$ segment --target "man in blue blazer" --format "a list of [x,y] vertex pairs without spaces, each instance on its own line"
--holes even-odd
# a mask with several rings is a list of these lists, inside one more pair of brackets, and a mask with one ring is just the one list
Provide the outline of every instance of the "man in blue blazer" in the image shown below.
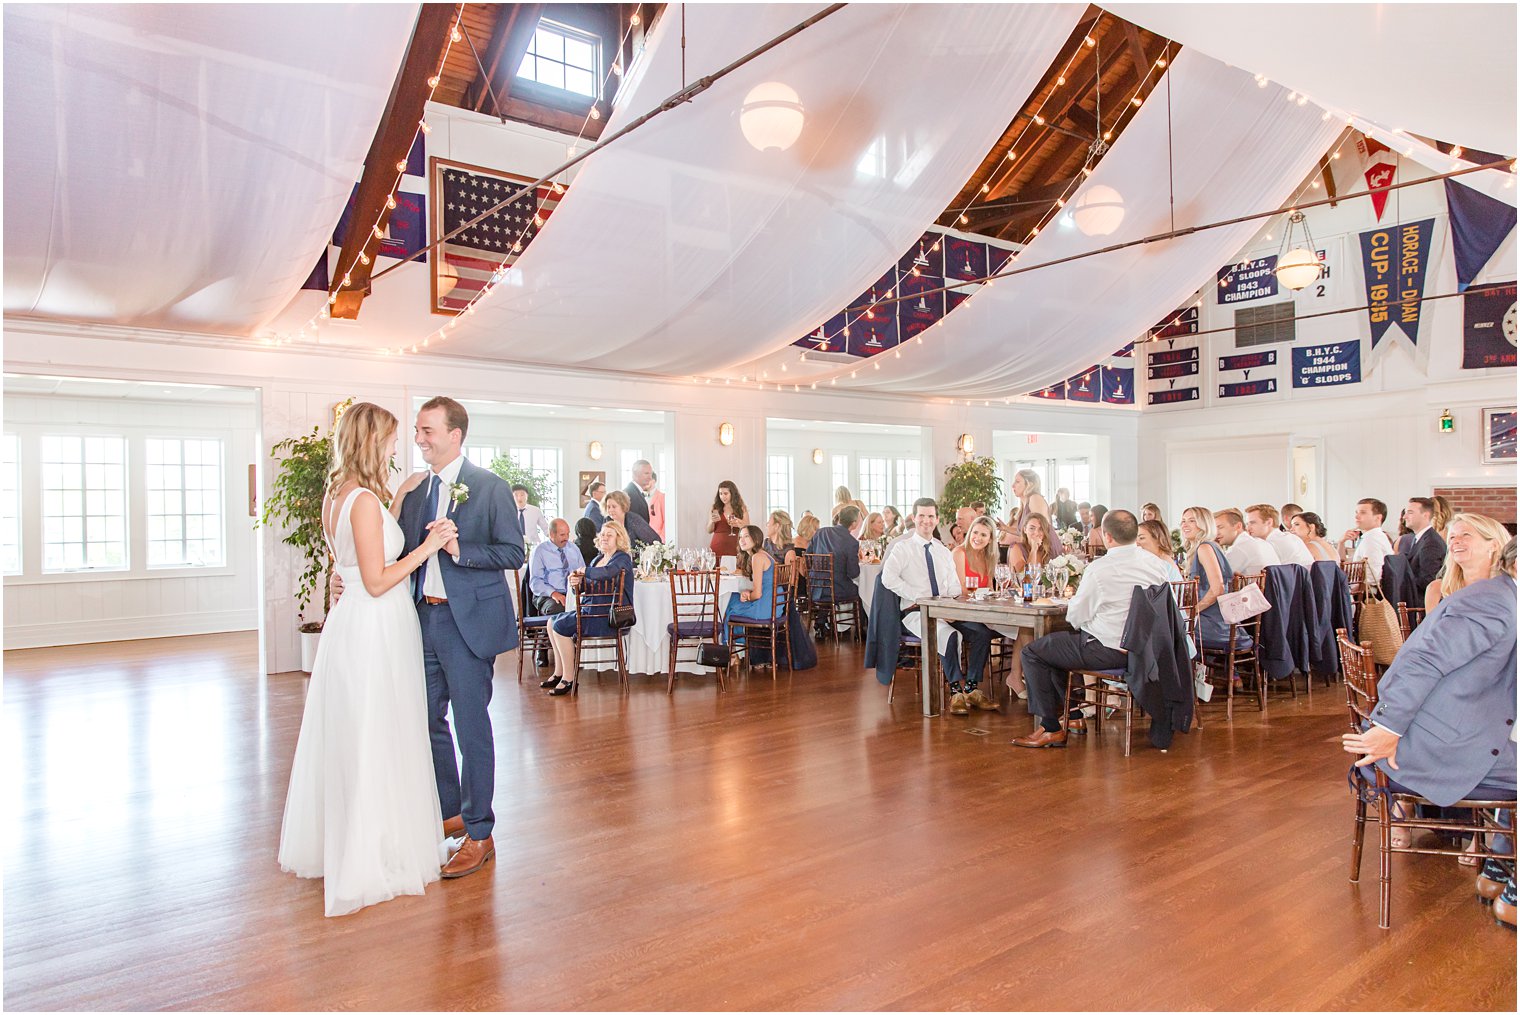
[[1447,545],[1441,534],[1433,526],[1435,504],[1431,498],[1415,497],[1409,500],[1404,519],[1412,531],[1409,549],[1405,552],[1409,560],[1419,595],[1423,597],[1428,585],[1437,578],[1444,564],[1447,553]]
[[[445,835],[466,834],[464,844],[442,870],[443,878],[460,877],[480,869],[493,856],[494,737],[488,713],[495,657],[518,646],[515,617],[504,571],[524,565],[524,539],[510,487],[496,475],[467,461],[461,453],[469,422],[465,409],[455,400],[440,396],[427,401],[417,415],[415,441],[430,469],[404,485],[396,496],[403,499],[399,519],[408,552],[421,545],[430,523],[445,516],[455,522],[458,537],[413,573],[413,588],[422,632],[432,750]],[[462,774],[455,760],[455,734],[463,761]],[[452,704],[455,730],[451,733],[448,714]]]
[[583,517],[591,520],[599,532],[605,521],[605,516],[602,505],[606,492],[606,484],[595,480],[586,491],[586,495],[589,499],[583,511]]
[[1500,575],[1473,583],[1443,600],[1410,636],[1379,683],[1379,702],[1373,713],[1373,724],[1363,732],[1342,736],[1346,752],[1363,755],[1357,766],[1376,764],[1395,782],[1443,807],[1472,795],[1514,796],[1516,789],[1516,584],[1514,576],[1514,539],[1503,552]]
[[[810,554],[832,554],[832,603],[847,603],[859,599],[858,580],[860,572],[858,535],[863,523],[860,510],[851,504],[840,509],[834,525],[820,528],[811,539],[806,551]],[[826,590],[822,582],[809,582],[809,597],[816,602],[823,602]]]

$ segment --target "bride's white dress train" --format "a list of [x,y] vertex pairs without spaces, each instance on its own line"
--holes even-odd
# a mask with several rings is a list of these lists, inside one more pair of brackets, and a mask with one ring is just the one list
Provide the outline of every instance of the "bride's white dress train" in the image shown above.
[[[334,522],[333,550],[345,592],[326,620],[311,677],[289,785],[278,857],[281,868],[301,877],[324,877],[325,913],[331,918],[404,894],[419,894],[440,876],[442,836],[440,808],[429,741],[421,633],[408,579],[376,598],[368,595],[357,567],[350,517],[356,498],[373,494],[360,488],[347,497]],[[394,563],[404,548],[404,536],[389,512],[382,509],[386,563]]]

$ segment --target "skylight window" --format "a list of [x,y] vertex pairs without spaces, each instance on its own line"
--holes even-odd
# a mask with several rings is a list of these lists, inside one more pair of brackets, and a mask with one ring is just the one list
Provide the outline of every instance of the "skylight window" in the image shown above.
[[598,97],[597,83],[600,78],[600,40],[596,37],[544,18],[539,23],[518,72],[519,76],[546,86],[594,99]]

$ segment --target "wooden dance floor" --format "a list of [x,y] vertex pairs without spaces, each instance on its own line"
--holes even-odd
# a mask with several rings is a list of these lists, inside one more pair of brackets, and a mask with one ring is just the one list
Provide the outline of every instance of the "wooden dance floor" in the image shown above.
[[752,674],[718,695],[711,683],[687,677],[668,698],[664,678],[639,677],[625,696],[612,676],[589,678],[578,698],[552,699],[516,676],[516,656],[502,657],[492,709],[497,741],[497,858],[482,873],[333,920],[322,917],[322,885],[280,873],[274,858],[305,688],[303,675],[259,676],[252,634],[5,653],[4,1002],[9,1009],[1515,1009],[1516,939],[1473,900],[1473,872],[1444,857],[1396,857],[1392,931],[1377,930],[1377,853],[1368,855],[1360,887],[1347,884],[1352,811],[1338,741],[1345,717],[1339,687],[1294,701],[1275,697],[1265,720],[1248,705],[1228,727],[1218,706],[1166,756],[1139,742],[1127,760],[1114,733],[1058,751],[1019,751],[1007,742],[1030,727],[1027,715],[921,718],[911,691],[888,708],[885,691],[859,669],[859,650],[822,649],[821,667],[795,677]]

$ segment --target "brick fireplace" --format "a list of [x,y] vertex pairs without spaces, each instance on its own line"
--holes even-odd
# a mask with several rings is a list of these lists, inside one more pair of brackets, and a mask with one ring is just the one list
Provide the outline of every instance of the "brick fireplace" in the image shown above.
[[1513,535],[1516,529],[1517,513],[1516,487],[1451,487],[1434,489],[1434,493],[1447,498],[1457,512],[1467,511],[1487,515],[1505,524]]

